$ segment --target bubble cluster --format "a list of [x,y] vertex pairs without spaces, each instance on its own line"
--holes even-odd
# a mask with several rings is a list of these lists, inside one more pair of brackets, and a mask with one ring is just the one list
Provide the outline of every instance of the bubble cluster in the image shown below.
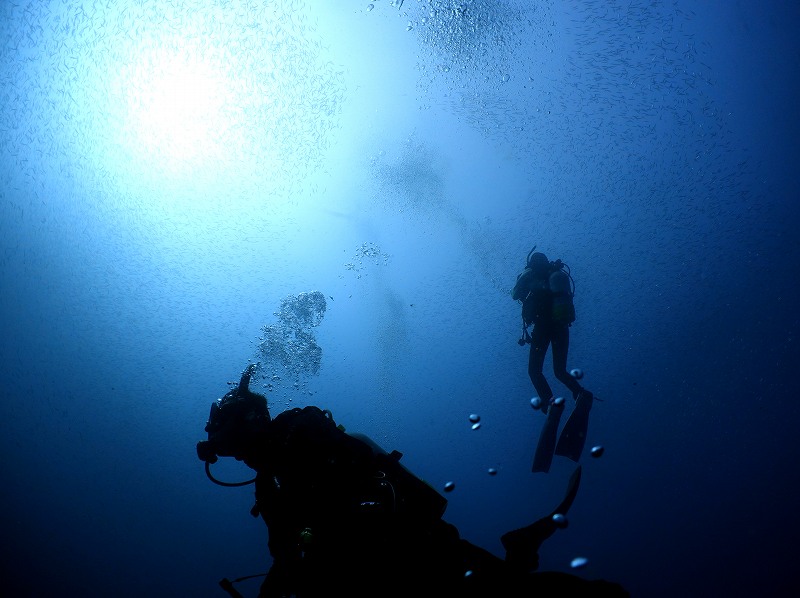
[[322,349],[317,343],[312,329],[320,324],[324,316],[327,306],[324,294],[318,291],[300,293],[296,296],[288,296],[281,301],[279,310],[274,313],[279,321],[262,327],[257,351],[261,362],[267,364],[259,369],[263,377],[270,376],[270,388],[281,380],[281,373],[292,378],[296,387],[305,377],[318,374],[321,365]]
[[301,293],[296,296],[290,296],[281,300],[280,308],[274,315],[278,317],[280,322],[294,329],[307,328],[315,327],[320,325],[325,313],[327,306],[325,296],[319,291],[314,291],[309,293]]
[[464,85],[483,80],[487,73],[493,73],[499,81],[506,76],[514,55],[513,49],[522,43],[527,21],[525,11],[509,2],[479,2],[471,0],[431,0],[420,5],[417,12],[412,15],[411,28],[415,31],[427,60],[421,63],[420,68],[424,73],[423,84],[429,83],[444,75],[449,83],[459,82]]
[[353,256],[348,262],[344,264],[345,269],[358,273],[360,279],[362,269],[371,264],[378,265],[388,265],[390,256],[382,251],[379,245],[373,242],[364,242],[356,248]]

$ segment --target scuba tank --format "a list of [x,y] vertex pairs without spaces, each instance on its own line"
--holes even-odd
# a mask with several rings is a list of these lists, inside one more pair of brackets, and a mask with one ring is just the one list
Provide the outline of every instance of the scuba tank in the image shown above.
[[385,482],[391,486],[394,503],[391,507],[393,511],[404,514],[415,520],[429,522],[440,519],[443,515],[447,505],[447,500],[432,486],[409,471],[400,461],[402,454],[396,450],[388,453],[368,436],[360,433],[349,433],[350,436],[363,442],[371,448],[375,457],[377,465],[385,475]]
[[552,297],[552,304],[551,311],[552,321],[557,324],[568,325],[575,321],[575,312],[573,300],[574,294],[574,284],[568,270],[564,270],[565,265],[559,259],[552,265],[556,269],[551,273],[548,281]]

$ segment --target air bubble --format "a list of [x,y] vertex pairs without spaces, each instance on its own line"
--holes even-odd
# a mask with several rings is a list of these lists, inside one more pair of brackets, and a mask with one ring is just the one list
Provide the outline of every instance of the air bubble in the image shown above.
[[574,569],[584,568],[588,563],[588,559],[584,557],[577,557],[571,560],[570,566]]

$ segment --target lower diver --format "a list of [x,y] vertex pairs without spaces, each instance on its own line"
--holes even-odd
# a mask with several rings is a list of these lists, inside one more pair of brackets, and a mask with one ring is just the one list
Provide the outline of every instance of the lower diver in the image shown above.
[[[222,485],[243,485],[254,481],[256,502],[250,514],[266,521],[272,565],[260,589],[259,598],[311,598],[346,595],[352,598],[449,597],[489,598],[498,595],[516,597],[563,595],[583,597],[629,597],[622,585],[600,579],[591,581],[565,572],[537,572],[539,545],[563,525],[563,518],[576,496],[580,479],[580,466],[574,471],[564,500],[553,512],[529,526],[507,533],[500,539],[506,551],[504,560],[462,538],[457,528],[442,518],[448,501],[437,491],[401,465],[399,451],[388,453],[364,435],[346,433],[329,412],[314,406],[289,409],[272,418],[265,397],[248,389],[254,366],[246,368],[238,385],[212,404],[206,430],[209,439],[197,443],[197,456],[204,461],[208,478]],[[256,471],[255,479],[236,483],[218,482],[209,469],[219,456],[233,456]],[[227,578],[219,585],[232,596],[241,596]]]

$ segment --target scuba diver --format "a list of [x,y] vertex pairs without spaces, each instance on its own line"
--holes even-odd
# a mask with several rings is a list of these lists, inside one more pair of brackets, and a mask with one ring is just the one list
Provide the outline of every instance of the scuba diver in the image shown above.
[[[532,472],[549,472],[554,453],[578,461],[583,450],[588,426],[589,412],[596,397],[577,381],[583,374],[578,370],[574,370],[575,376],[566,370],[569,347],[569,328],[575,320],[575,310],[573,300],[575,287],[569,267],[559,259],[551,263],[545,254],[535,251],[536,245],[528,254],[525,268],[517,277],[512,293],[512,299],[522,302],[522,336],[518,342],[521,346],[530,344],[528,368],[529,376],[538,395],[533,401],[534,408],[539,408],[547,417],[539,438],[532,466]],[[552,360],[555,377],[571,391],[576,404],[556,444],[559,422],[564,409],[564,398],[556,398],[542,371],[548,347],[552,347]],[[528,334],[528,328],[533,323],[533,331]]]
[[[539,596],[562,591],[571,596],[630,596],[619,584],[557,572],[537,572],[539,545],[565,524],[564,517],[576,495],[580,479],[580,466],[575,470],[564,501],[552,513],[529,526],[505,534],[501,540],[507,553],[504,560],[461,538],[456,527],[442,519],[447,503],[443,496],[400,464],[401,453],[384,451],[366,436],[346,433],[329,412],[314,406],[289,409],[272,418],[265,397],[248,389],[254,366],[246,368],[238,385],[212,404],[206,428],[208,439],[197,443],[197,452],[211,481],[226,486],[241,486],[255,481],[255,504],[250,514],[262,517],[268,528],[268,546],[273,562],[260,588],[259,598],[312,598],[345,595],[352,597],[442,597]],[[215,480],[209,468],[220,456],[233,457],[257,471],[252,480],[232,484]],[[219,585],[232,596],[242,596],[226,578]]]

